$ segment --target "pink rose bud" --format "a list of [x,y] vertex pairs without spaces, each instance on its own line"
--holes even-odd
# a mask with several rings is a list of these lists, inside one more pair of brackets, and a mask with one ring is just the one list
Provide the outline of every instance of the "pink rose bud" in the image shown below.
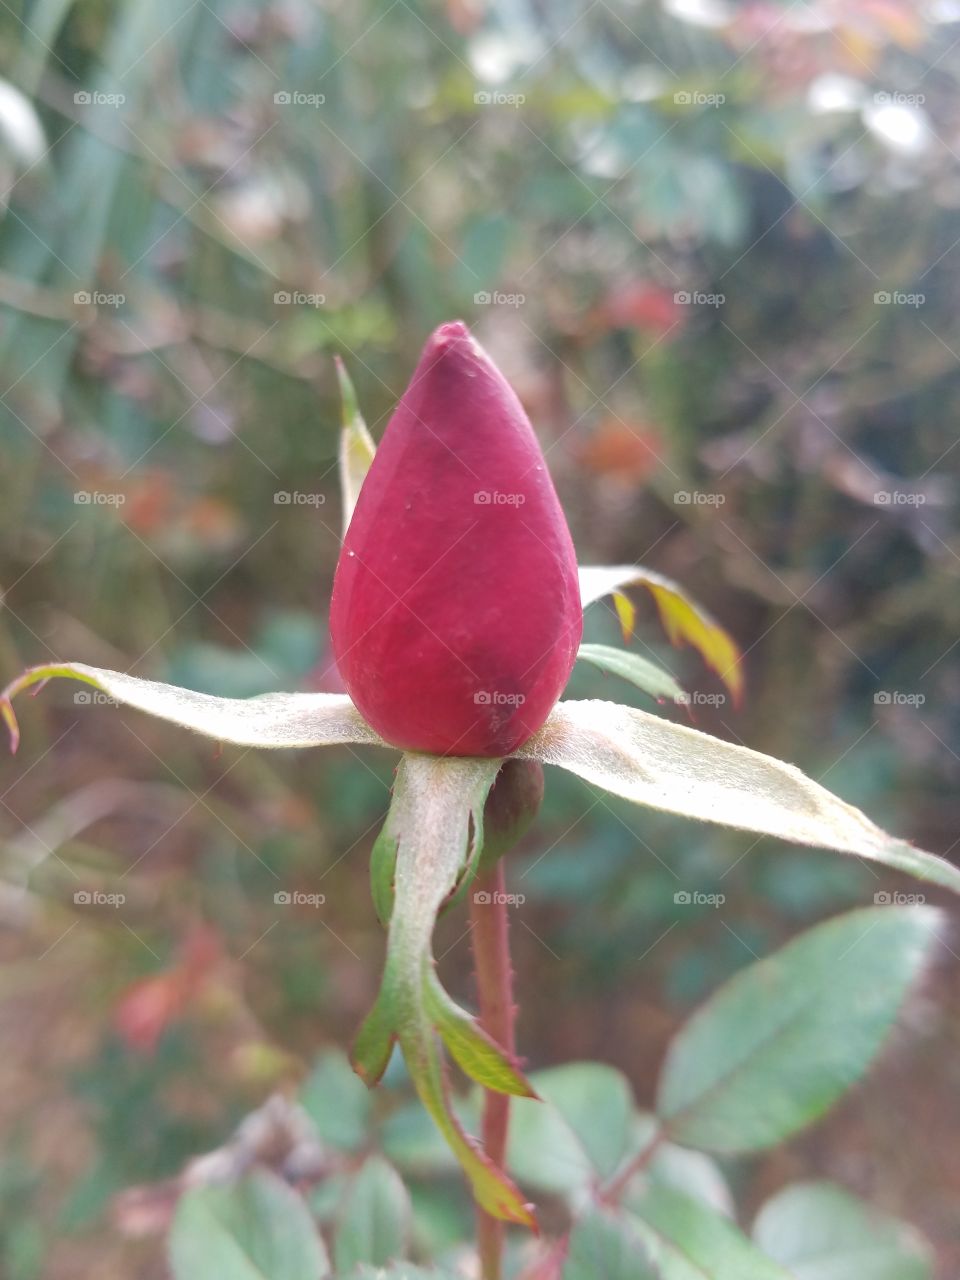
[[515,393],[462,322],[440,326],[428,340],[413,378],[392,416],[361,490],[335,573],[330,619],[333,649],[346,689],[367,721],[392,745],[435,755],[507,756],[540,728],[567,683],[581,638],[582,620],[575,556],[569,531],[532,427]]

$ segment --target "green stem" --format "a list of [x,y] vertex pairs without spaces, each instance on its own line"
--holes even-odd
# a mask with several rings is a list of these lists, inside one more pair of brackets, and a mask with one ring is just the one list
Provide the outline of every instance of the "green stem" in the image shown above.
[[[515,1028],[516,1008],[513,998],[513,977],[510,959],[504,865],[502,860],[475,880],[470,903],[471,939],[479,998],[481,1026],[512,1059],[515,1053]],[[498,1168],[504,1167],[509,1123],[510,1095],[485,1089],[482,1124],[482,1139],[486,1154]],[[501,1280],[505,1223],[477,1207],[477,1233],[483,1280]]]

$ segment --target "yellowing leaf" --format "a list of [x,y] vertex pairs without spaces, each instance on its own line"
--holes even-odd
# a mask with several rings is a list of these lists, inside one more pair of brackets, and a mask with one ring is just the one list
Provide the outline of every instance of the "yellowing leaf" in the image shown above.
[[579,570],[582,603],[584,607],[608,595],[612,596],[626,641],[634,631],[635,609],[623,593],[623,587],[644,586],[654,597],[662,624],[671,642],[675,645],[685,642],[695,647],[710,668],[715,671],[728,688],[736,705],[741,701],[744,681],[740,651],[727,632],[675,582],[655,572],[634,566],[581,566]]

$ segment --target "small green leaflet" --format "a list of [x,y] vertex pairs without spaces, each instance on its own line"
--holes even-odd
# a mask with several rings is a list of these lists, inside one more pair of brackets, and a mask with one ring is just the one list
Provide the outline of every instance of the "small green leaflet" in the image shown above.
[[582,644],[578,652],[578,660],[584,660],[604,671],[620,676],[627,680],[658,701],[668,700],[681,704],[687,699],[682,688],[671,674],[651,661],[632,652],[598,644]]

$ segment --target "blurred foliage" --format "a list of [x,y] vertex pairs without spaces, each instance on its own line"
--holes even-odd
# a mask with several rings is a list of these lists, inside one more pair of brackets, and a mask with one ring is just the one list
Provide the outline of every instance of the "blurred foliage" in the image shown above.
[[[702,696],[691,708],[698,726],[795,761],[888,826],[948,855],[956,838],[960,700],[957,491],[960,10],[949,0],[627,2],[249,0],[11,0],[0,13],[0,575],[0,662],[7,677],[28,663],[68,657],[237,695],[285,687],[331,687],[325,608],[338,547],[336,351],[344,357],[374,435],[378,437],[431,325],[464,316],[516,385],[538,429],[585,562],[642,563],[680,580],[734,634],[747,656],[745,709],[735,713],[690,650],[670,651],[641,599],[637,648]],[[366,889],[366,854],[386,805],[390,763],[375,754],[212,755],[174,731],[52,691],[23,712],[26,745],[2,783],[4,1097],[0,1270],[14,1278],[155,1275],[157,1214],[116,1193],[172,1176],[278,1087],[293,1087],[319,1041],[345,1043],[371,997],[382,945]],[[528,896],[513,931],[524,992],[521,1044],[535,1065],[601,1055],[626,1070],[648,1100],[657,1058],[680,1011],[805,923],[899,886],[860,868],[637,812],[553,774],[542,819],[517,856],[512,880]],[[920,1200],[946,1276],[960,1268],[955,1206],[960,1170],[936,1104],[957,1087],[948,1013],[931,1015],[906,1110],[895,1071],[869,1107],[829,1124],[799,1169],[768,1160],[752,1173],[757,1189],[835,1170],[911,1218]],[[612,676],[578,667],[571,692],[645,702]],[[460,919],[449,921],[445,967],[470,996]],[[617,619],[600,605],[589,615],[588,641],[618,644]],[[723,909],[675,904],[675,892],[724,893]],[[323,893],[322,909],[277,905],[275,893]],[[121,907],[74,902],[92,891],[126,895]],[[853,1154],[864,1149],[885,1154],[883,1180]]]

